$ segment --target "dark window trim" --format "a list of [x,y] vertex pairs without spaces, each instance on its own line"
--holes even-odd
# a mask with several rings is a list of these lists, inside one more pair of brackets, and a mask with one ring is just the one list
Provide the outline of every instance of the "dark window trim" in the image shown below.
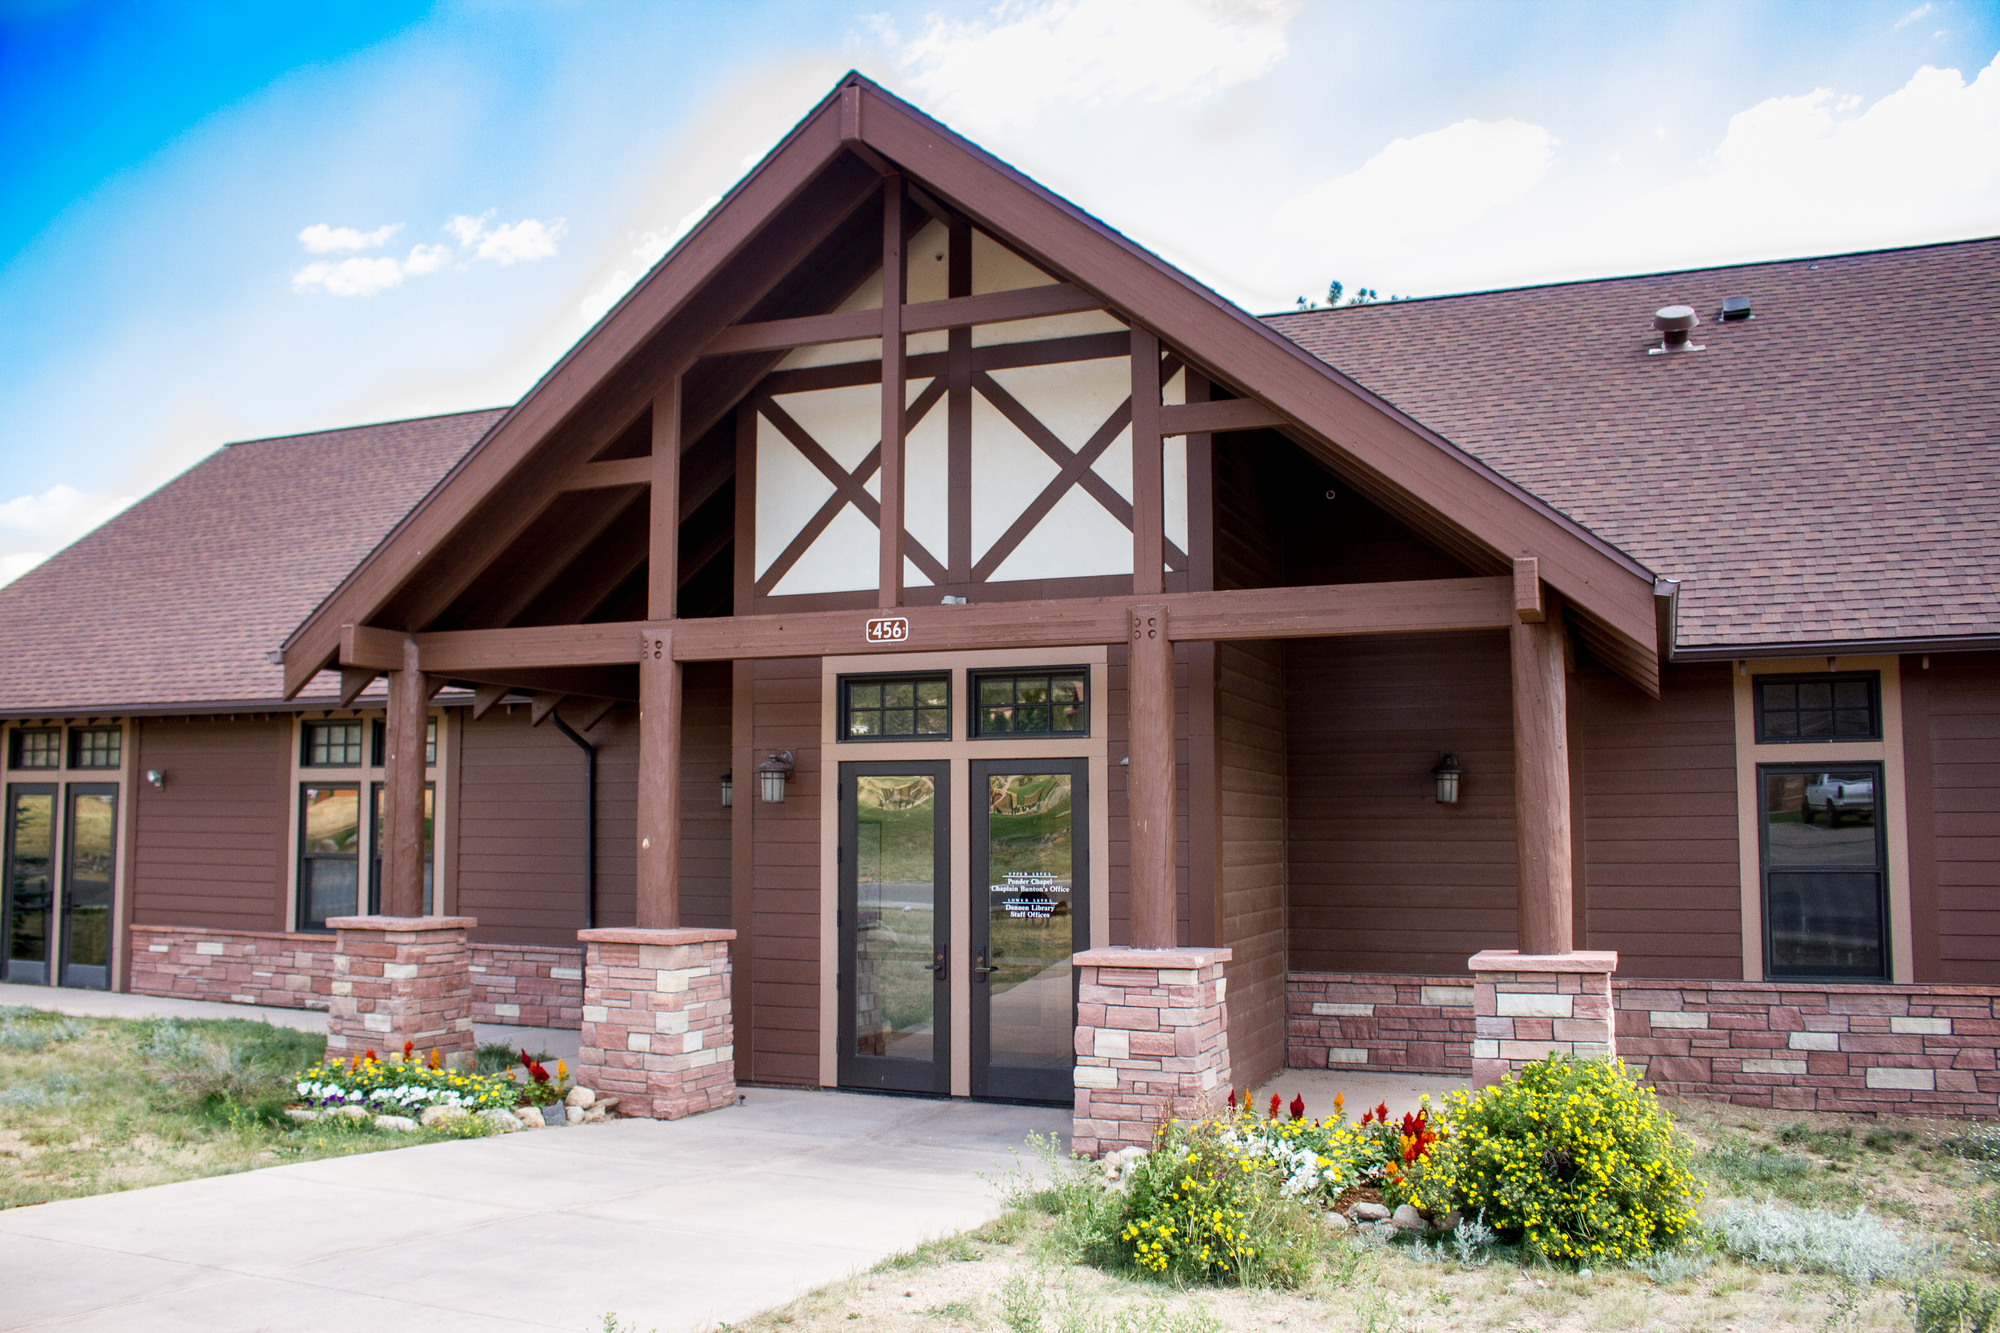
[[[386,767],[386,719],[372,719],[369,731],[369,753],[371,760],[369,767],[379,769]],[[425,764],[427,769],[436,767],[437,739],[439,717],[427,713],[426,753]]]
[[[115,771],[122,767],[122,726],[107,726],[69,727],[67,741],[67,752],[68,766],[74,770],[102,772]],[[112,748],[118,757],[113,762],[101,764],[84,762],[84,738],[94,734],[108,734],[115,737]]]
[[[836,676],[836,744],[892,744],[949,742],[953,736],[951,713],[955,692],[955,672],[950,670],[840,674]],[[889,683],[902,681],[943,681],[946,687],[946,729],[941,733],[859,736],[849,734],[850,713],[849,684]]]
[[334,933],[327,926],[308,924],[307,910],[309,905],[310,877],[306,868],[312,860],[352,860],[356,868],[356,914],[363,914],[367,887],[363,880],[364,864],[360,845],[353,853],[315,853],[308,851],[306,839],[307,790],[351,789],[357,793],[357,816],[366,821],[368,812],[364,803],[367,783],[356,778],[342,780],[303,780],[298,783],[295,802],[298,847],[294,912],[295,929],[302,933]]
[[[1755,744],[1762,745],[1862,743],[1879,742],[1884,738],[1882,690],[1879,671],[1860,672],[1820,672],[1761,674],[1752,676]],[[1767,734],[1765,720],[1764,685],[1849,683],[1857,681],[1868,683],[1870,691],[1870,712],[1873,724],[1870,734],[1832,734],[1824,736],[1772,736]]]
[[[366,755],[365,747],[367,743],[366,723],[364,719],[305,719],[300,728],[300,765],[301,769],[325,770],[363,769]],[[316,763],[312,757],[313,729],[319,726],[352,726],[362,729],[357,748],[357,758],[351,763]]]
[[[370,856],[368,865],[367,896],[369,914],[379,914],[384,886],[382,880],[382,833],[384,822],[382,807],[386,800],[387,780],[376,778],[367,783],[366,810]],[[424,903],[425,915],[430,915],[435,890],[435,859],[437,804],[436,781],[427,780],[423,787],[430,799],[430,830],[426,840],[423,857],[425,872]]]
[[[1757,764],[1755,780],[1759,846],[1759,926],[1765,981],[1815,980],[1833,983],[1870,984],[1893,984],[1896,963],[1892,955],[1893,930],[1885,822],[1882,813],[1886,806],[1886,764],[1882,761],[1864,761],[1818,764],[1794,762]],[[1770,853],[1766,774],[1810,774],[1850,768],[1873,770],[1877,817],[1875,821],[1877,894],[1881,965],[1879,974],[1780,969],[1773,963],[1771,942],[1770,877],[1774,870],[1781,874],[1798,868],[1773,866]]]
[[[62,768],[63,752],[63,735],[61,727],[17,727],[9,730],[7,764],[9,770],[29,772],[55,772]],[[54,762],[29,766],[22,763],[23,738],[30,736],[55,736]]]
[[[1085,739],[1091,737],[1093,724],[1093,673],[1089,664],[1058,664],[1045,667],[1036,665],[967,669],[966,738],[970,740],[1002,741],[1024,739],[1053,740]],[[983,679],[1053,676],[1077,675],[1083,679],[1083,726],[1076,730],[982,732],[978,723],[983,710],[980,698],[980,686]]]

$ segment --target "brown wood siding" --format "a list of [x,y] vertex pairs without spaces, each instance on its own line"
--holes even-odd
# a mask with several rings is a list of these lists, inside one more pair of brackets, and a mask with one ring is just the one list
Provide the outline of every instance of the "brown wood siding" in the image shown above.
[[1940,966],[1942,982],[1989,984],[2000,982],[2000,654],[1931,655],[1929,671],[1918,670],[1928,682]]
[[[731,924],[730,888],[731,848],[731,813],[720,805],[720,775],[731,770],[730,743],[731,707],[731,668],[728,662],[689,663],[685,666],[682,714],[680,908],[683,925],[727,929]],[[736,800],[754,792],[755,782],[751,775],[734,775]]]
[[1584,783],[1580,798],[1572,794],[1584,817],[1586,936],[1576,946],[1618,951],[1620,977],[1735,979],[1742,977],[1740,887],[1733,696],[1729,663],[1669,667],[1662,672],[1662,698],[1650,698],[1600,665],[1588,664],[1570,679],[1581,687],[1570,707],[1583,711]]
[[[1107,661],[1107,697],[1104,708],[1109,758],[1107,891],[1109,900],[1109,936],[1112,946],[1130,945],[1130,821],[1128,767],[1120,762],[1130,756],[1129,695],[1124,644],[1111,645]],[[1188,645],[1175,646],[1176,826],[1176,940],[1182,947],[1192,943],[1192,900],[1190,875],[1189,656]]]
[[127,787],[136,800],[136,840],[132,862],[132,919],[135,924],[182,925],[221,930],[286,930],[285,918],[291,794],[287,790],[292,732],[289,717],[258,721],[148,719],[142,729],[133,771],[165,770],[165,787],[157,790],[141,780]]
[[[1290,927],[1289,967],[1305,972],[1454,973],[1480,948],[1513,947],[1515,931],[1514,785],[1509,650],[1504,633],[1485,633],[1294,641],[1285,645]],[[1455,752],[1465,772],[1459,804],[1439,805],[1430,771],[1442,752]]]
[[820,665],[817,659],[778,659],[756,663],[752,715],[753,750],[760,760],[773,750],[793,750],[796,768],[783,805],[765,804],[758,798],[754,779],[742,783],[742,799],[753,802],[754,842],[751,940],[739,943],[739,958],[747,951],[755,989],[749,1025],[758,1082],[817,1085],[819,1077],[820,838],[819,807],[822,779],[820,745]]
[[[463,728],[458,911],[479,920],[472,937],[478,941],[574,945],[584,919],[584,759],[579,749],[550,724],[532,728],[528,707],[497,708]],[[629,875],[622,886],[615,881],[600,885],[601,920],[609,925],[631,920],[632,889]],[[600,793],[619,790],[614,750],[611,779],[600,784]]]
[[[619,706],[586,735],[597,751],[596,925],[607,928],[631,927],[637,924],[637,793],[641,745],[637,706]],[[564,738],[565,751],[576,754],[578,766],[582,755]],[[555,730],[545,723],[543,730]]]
[[1214,584],[1219,589],[1269,587],[1283,585],[1283,553],[1280,540],[1282,508],[1275,483],[1270,479],[1272,449],[1291,447],[1272,433],[1216,437],[1214,448]]
[[1286,730],[1283,644],[1267,641],[1217,644],[1216,739],[1220,814],[1222,943],[1235,954],[1227,966],[1230,1055],[1234,1082],[1255,1086],[1285,1065],[1286,935]]

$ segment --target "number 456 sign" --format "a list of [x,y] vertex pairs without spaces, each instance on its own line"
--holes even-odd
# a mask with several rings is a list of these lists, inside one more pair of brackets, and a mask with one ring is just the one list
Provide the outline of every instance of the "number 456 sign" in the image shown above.
[[910,622],[906,616],[879,616],[868,619],[865,624],[865,640],[871,644],[900,644],[908,641],[910,637]]

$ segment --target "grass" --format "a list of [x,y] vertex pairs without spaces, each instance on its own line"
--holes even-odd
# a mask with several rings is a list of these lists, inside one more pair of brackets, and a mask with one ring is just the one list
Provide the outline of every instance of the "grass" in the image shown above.
[[66,1017],[32,1009],[0,1008],[0,1209],[304,1161],[433,1142],[480,1131],[389,1133],[348,1120],[295,1125],[281,1113],[293,1095],[288,1075],[322,1055],[325,1037],[247,1020],[126,1020]]

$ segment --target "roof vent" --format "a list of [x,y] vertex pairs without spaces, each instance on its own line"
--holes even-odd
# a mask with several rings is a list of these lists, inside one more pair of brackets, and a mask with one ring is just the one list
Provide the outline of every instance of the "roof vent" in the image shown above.
[[1648,350],[1653,355],[1675,352],[1704,350],[1702,346],[1693,344],[1689,341],[1692,331],[1700,322],[1693,308],[1685,305],[1673,305],[1657,310],[1653,326],[1664,334],[1662,346]]
[[1745,297],[1726,298],[1721,305],[1719,319],[1724,322],[1732,322],[1748,320],[1752,317],[1750,298]]

